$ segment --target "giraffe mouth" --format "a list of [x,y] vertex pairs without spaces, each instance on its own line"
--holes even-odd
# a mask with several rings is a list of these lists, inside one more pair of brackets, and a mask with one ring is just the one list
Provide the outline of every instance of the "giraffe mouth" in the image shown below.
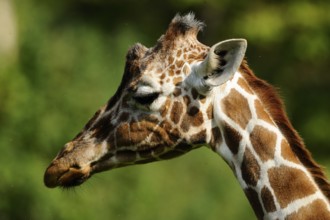
[[54,188],[58,186],[60,187],[67,188],[74,187],[80,185],[88,179],[91,175],[91,169],[89,166],[82,168],[76,165],[70,166],[72,167],[67,168],[62,165],[56,163],[52,163],[47,169],[44,176],[44,184],[49,188]]

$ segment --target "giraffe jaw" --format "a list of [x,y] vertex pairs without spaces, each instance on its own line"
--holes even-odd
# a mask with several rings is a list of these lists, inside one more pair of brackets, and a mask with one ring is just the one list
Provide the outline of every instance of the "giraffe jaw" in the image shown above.
[[[102,159],[98,160],[90,161],[81,165],[77,163],[73,163],[70,159],[63,157],[59,158],[55,158],[46,170],[44,177],[44,184],[49,188],[61,187],[66,188],[74,187],[82,184],[94,174],[98,173],[103,171],[130,165],[132,161],[122,161],[121,160],[122,164],[118,164],[118,162],[113,153],[105,154]],[[124,158],[126,157],[122,155]]]

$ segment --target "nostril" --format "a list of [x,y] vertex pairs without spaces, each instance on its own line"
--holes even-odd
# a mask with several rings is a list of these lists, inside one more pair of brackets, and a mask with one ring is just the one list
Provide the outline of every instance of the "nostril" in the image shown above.
[[79,166],[79,165],[75,163],[76,164],[71,165],[71,168],[80,169],[82,168]]
[[90,164],[91,167],[97,164],[97,161],[94,161],[91,163]]

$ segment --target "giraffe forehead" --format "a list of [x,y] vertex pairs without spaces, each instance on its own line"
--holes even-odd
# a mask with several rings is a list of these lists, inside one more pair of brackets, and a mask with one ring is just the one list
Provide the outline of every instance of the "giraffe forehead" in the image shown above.
[[127,73],[137,79],[133,84],[139,86],[144,84],[149,81],[150,87],[155,88],[159,87],[157,83],[161,85],[172,84],[179,84],[190,72],[190,65],[197,62],[205,59],[210,48],[197,40],[197,34],[202,28],[203,24],[193,19],[194,17],[192,14],[185,17],[176,16],[172,21],[165,34],[160,37],[155,46],[148,49],[139,43],[134,45],[128,52],[126,57],[127,59],[126,65],[131,73]]
[[161,90],[166,93],[172,92],[175,86],[178,86],[191,72],[191,67],[192,65],[201,61],[207,56],[208,48],[204,46],[202,47],[193,46],[193,47],[184,48],[184,49],[180,47],[179,49],[171,51],[166,51],[166,54],[159,54],[156,56],[154,56],[147,62],[148,64],[144,70],[140,73],[141,75],[138,86],[143,86],[147,85],[154,89],[154,90],[161,91]]

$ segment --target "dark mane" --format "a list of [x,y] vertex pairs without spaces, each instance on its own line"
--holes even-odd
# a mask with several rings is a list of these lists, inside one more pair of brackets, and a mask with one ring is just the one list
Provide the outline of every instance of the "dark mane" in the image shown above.
[[251,88],[256,92],[258,96],[264,104],[266,108],[281,131],[288,141],[290,145],[292,150],[297,156],[301,162],[308,170],[312,175],[315,181],[318,186],[322,191],[326,197],[330,200],[330,185],[322,169],[313,159],[310,152],[307,149],[303,141],[297,132],[293,127],[286,114],[283,103],[279,97],[277,91],[270,85],[266,82],[256,77],[252,71],[248,66],[246,61],[243,62],[240,69]]
[[173,41],[179,37],[187,37],[187,35],[191,35],[192,37],[196,38],[199,31],[200,31],[205,27],[204,23],[199,21],[195,19],[195,17],[194,13],[189,13],[183,16],[182,16],[178,14],[173,18],[164,36],[165,37],[160,39],[168,41]]
[[178,14],[175,16],[171,22],[169,30],[170,29],[172,28],[175,31],[182,34],[185,34],[186,31],[192,30],[196,31],[196,33],[204,28],[204,23],[199,21],[195,19],[195,17],[194,13],[188,13],[187,15],[181,16]]

